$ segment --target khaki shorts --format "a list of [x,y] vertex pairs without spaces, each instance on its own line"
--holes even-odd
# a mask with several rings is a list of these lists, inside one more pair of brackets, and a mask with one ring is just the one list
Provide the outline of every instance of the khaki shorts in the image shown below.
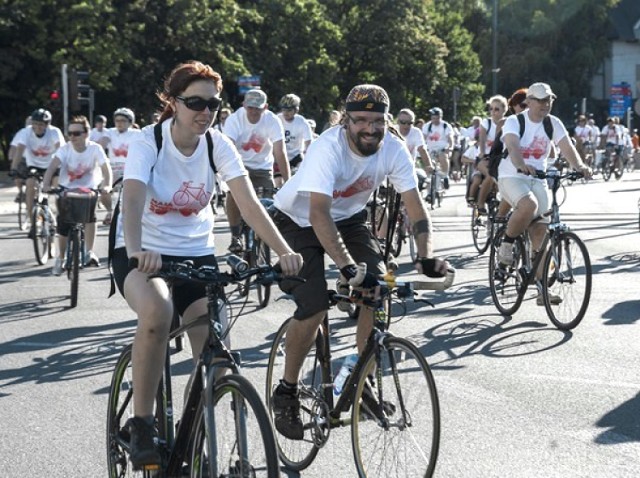
[[260,170],[250,169],[246,168],[248,172],[250,181],[255,189],[261,188],[263,192],[262,191],[261,197],[265,197],[269,198],[273,196],[274,192],[274,188],[273,175],[272,170]]
[[[529,176],[522,175],[522,177],[499,177],[498,182],[499,190],[502,197],[515,209],[520,201],[526,197],[530,197],[538,206],[534,214],[534,218],[545,213],[549,210],[549,196],[546,181],[533,178]],[[549,217],[543,217],[542,222],[549,222]]]

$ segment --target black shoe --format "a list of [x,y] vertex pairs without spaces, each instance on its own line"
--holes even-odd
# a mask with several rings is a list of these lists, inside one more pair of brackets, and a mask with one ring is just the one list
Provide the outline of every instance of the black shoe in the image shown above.
[[446,175],[443,179],[444,189],[447,190],[448,190],[450,186],[449,183],[449,179]]
[[300,402],[298,397],[298,393],[293,394],[284,389],[283,385],[278,385],[275,390],[272,397],[272,405],[275,417],[275,427],[278,432],[287,438],[294,440],[302,440],[304,436],[304,430],[302,422],[300,418]]
[[229,252],[233,254],[238,254],[242,253],[244,248],[242,243],[242,239],[240,237],[236,236],[232,236],[231,242],[228,248]]
[[159,467],[161,463],[161,457],[156,447],[155,440],[156,433],[153,425],[149,424],[143,419],[139,417],[133,417],[126,422],[125,426],[128,430],[131,438],[130,443],[130,459],[134,470],[139,470],[149,467]]

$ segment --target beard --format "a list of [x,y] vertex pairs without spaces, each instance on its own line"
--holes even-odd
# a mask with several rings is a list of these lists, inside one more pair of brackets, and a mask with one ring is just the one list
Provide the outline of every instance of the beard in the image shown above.
[[[359,153],[364,156],[370,156],[376,154],[380,148],[384,133],[381,131],[377,131],[371,134],[366,132],[354,133],[348,130],[349,137]],[[369,141],[371,139],[376,139],[377,141],[373,142]]]

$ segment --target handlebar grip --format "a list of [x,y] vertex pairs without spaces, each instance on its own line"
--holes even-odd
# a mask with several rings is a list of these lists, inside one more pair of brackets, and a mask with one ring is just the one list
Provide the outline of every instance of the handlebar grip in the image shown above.
[[447,289],[453,284],[455,277],[455,269],[449,268],[443,280],[425,281],[417,281],[412,283],[414,290],[434,290],[438,291]]
[[137,268],[138,266],[138,258],[134,257],[130,257],[128,260],[128,263],[129,267],[133,268]]

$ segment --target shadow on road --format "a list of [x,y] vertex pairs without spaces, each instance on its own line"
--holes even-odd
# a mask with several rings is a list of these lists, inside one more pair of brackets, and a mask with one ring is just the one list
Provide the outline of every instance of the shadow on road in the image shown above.
[[23,300],[4,304],[0,304],[0,324],[54,315],[67,309],[68,307],[68,297],[66,296],[55,296],[32,300],[31,301]]
[[627,442],[640,441],[640,422],[637,420],[640,415],[640,392],[633,397],[612,410],[601,417],[596,424],[598,427],[607,429],[600,434],[594,439],[595,443],[606,445],[613,445]]

